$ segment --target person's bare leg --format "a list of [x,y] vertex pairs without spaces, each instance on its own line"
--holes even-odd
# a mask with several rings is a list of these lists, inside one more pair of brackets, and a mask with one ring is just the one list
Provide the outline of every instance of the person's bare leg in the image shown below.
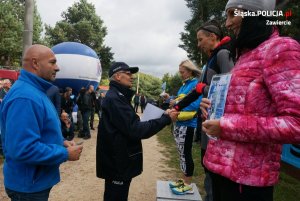
[[184,183],[190,185],[192,180],[192,179],[191,175],[190,177],[184,176],[186,175],[183,175],[183,179]]

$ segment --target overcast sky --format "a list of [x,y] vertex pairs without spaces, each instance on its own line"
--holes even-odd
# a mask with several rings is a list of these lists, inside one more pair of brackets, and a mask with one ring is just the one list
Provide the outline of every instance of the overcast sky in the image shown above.
[[[132,66],[139,66],[141,72],[161,77],[166,73],[174,74],[178,69],[178,65],[182,60],[187,58],[186,52],[177,46],[182,43],[180,40],[180,32],[183,32],[185,23],[191,16],[190,10],[186,6],[186,1],[182,0],[92,0],[87,1],[95,5],[96,13],[103,20],[108,32],[105,38],[105,44],[112,48],[115,61],[123,61]],[[63,20],[60,14],[79,0],[36,0],[38,10],[41,16],[43,23],[49,24],[53,27],[57,21]]]

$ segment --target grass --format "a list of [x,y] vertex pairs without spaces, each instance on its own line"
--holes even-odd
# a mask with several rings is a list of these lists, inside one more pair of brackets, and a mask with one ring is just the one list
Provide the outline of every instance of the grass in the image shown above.
[[[163,154],[167,160],[163,161],[172,169],[172,176],[171,174],[172,179],[181,178],[182,176],[179,166],[179,158],[176,146],[170,127],[166,127],[159,133],[158,138],[159,142],[166,148]],[[300,181],[290,176],[283,172],[281,172],[280,175],[279,183],[275,186],[274,191],[274,201],[293,201],[300,200]],[[193,155],[195,167],[193,181],[198,187],[203,199],[205,194],[203,183],[204,179],[204,171],[201,165],[200,158],[200,149],[199,145],[194,143],[193,146]]]
[[[170,127],[166,127],[161,131],[160,132],[158,136],[158,141],[162,144],[163,144],[165,148],[165,152],[161,153],[165,156],[166,160],[165,161],[170,168],[172,169],[173,175],[171,175],[172,179],[182,178],[182,173],[179,166],[179,159],[178,152],[177,150],[175,141],[171,132],[171,131]],[[193,153],[192,151],[195,167],[194,174],[192,182],[194,183],[198,186],[201,196],[205,195],[204,187],[203,185],[204,175],[204,171],[202,166],[201,165],[200,156],[201,158],[200,151],[200,145],[194,143],[193,146]]]

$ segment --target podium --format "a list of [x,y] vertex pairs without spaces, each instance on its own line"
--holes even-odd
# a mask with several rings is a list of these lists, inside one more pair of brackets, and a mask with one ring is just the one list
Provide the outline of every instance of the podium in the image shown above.
[[157,193],[156,197],[157,197],[156,201],[202,201],[202,199],[197,187],[194,182],[193,184],[192,182],[193,191],[195,192],[193,194],[177,195],[172,192],[169,186],[169,182],[171,181],[157,181]]

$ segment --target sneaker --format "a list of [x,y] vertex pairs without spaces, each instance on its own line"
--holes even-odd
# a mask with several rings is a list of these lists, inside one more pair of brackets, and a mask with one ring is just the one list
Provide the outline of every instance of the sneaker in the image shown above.
[[178,180],[174,182],[170,182],[169,184],[170,188],[174,188],[184,185],[184,181],[181,179]]
[[191,185],[184,184],[180,186],[175,188],[171,188],[172,192],[177,195],[192,194],[194,193],[192,185]]

